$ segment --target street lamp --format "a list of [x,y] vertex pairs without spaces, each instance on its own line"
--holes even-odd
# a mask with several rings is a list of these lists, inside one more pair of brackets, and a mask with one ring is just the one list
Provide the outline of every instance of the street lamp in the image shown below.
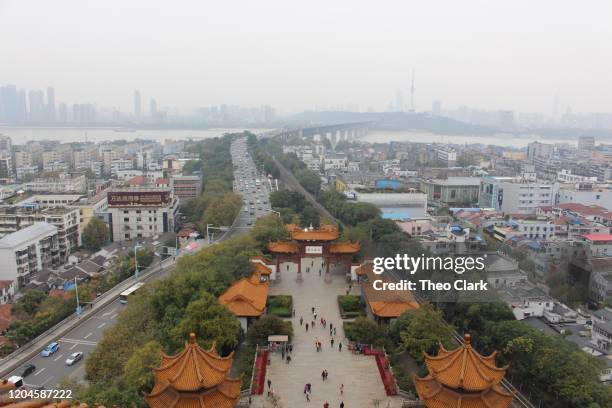
[[211,239],[209,229],[225,231],[229,231],[229,227],[219,226],[221,227],[215,227],[214,224],[207,224],[206,229],[207,240],[210,245],[211,243]]
[[139,272],[138,270],[137,255],[137,251],[139,248],[143,248],[144,247],[137,242],[136,241],[134,248],[134,252],[135,270],[135,279],[137,280],[139,276],[138,277]]
[[75,285],[76,304],[76,314],[79,315],[81,311],[79,299],[78,290],[78,285],[77,278],[76,275],[74,279]]

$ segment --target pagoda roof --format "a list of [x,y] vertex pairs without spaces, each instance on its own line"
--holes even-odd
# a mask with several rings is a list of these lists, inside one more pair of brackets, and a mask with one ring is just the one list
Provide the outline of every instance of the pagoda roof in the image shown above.
[[212,388],[224,381],[231,367],[233,359],[233,354],[227,357],[220,357],[216,352],[214,344],[210,350],[206,350],[199,346],[195,340],[195,335],[191,334],[189,342],[186,345],[185,349],[175,356],[168,356],[162,352],[162,360],[159,368],[155,368],[156,383],[161,382],[165,382],[171,385],[176,389],[180,391],[195,391],[205,388],[207,389]]
[[500,382],[503,378],[507,370],[507,366],[499,368],[495,366],[495,353],[488,356],[483,356],[471,347],[471,336],[466,333],[464,344],[457,348],[451,351],[446,350],[442,345],[439,353],[436,357],[425,355],[426,364],[430,374],[434,377],[442,384],[450,388],[457,389],[462,389],[468,391],[482,391]]
[[270,275],[272,271],[273,270],[269,267],[259,262],[251,262],[255,267],[255,273],[261,275]]
[[154,389],[152,393],[146,396],[145,399],[150,408],[234,408],[239,401],[240,396],[241,378],[228,379],[219,384],[215,389],[209,390],[202,392],[180,392],[173,388],[170,384],[166,384],[158,389]]
[[[268,281],[262,282],[260,278],[262,274],[260,271],[256,270],[250,278],[243,278],[231,285],[219,298],[219,303],[223,305],[238,317],[255,317],[263,315],[268,295],[269,285]],[[264,268],[266,276],[270,274],[269,269],[263,265],[257,264]]]
[[393,291],[389,290],[378,290],[374,289],[373,284],[374,280],[380,280],[384,282],[394,282],[385,276],[374,274],[372,263],[364,263],[355,271],[362,276],[367,276],[367,280],[361,283],[364,296],[373,314],[378,317],[385,318],[394,318],[398,317],[406,311],[418,309],[420,306],[413,294],[410,291],[404,290]]
[[429,375],[423,378],[413,377],[414,384],[419,397],[424,401],[427,408],[508,408],[512,405],[513,395],[506,392],[498,385],[494,385],[482,391],[469,393],[459,392],[446,387],[438,382],[433,376]]
[[360,248],[361,248],[359,243],[345,242],[341,242],[343,243],[332,243],[330,246],[330,252],[333,253],[355,253],[359,252]]
[[319,229],[307,228],[301,228],[294,224],[289,224],[285,226],[287,230],[290,234],[292,240],[301,241],[333,241],[339,238],[339,232],[337,228],[333,226],[329,225],[321,225]]
[[233,360],[233,353],[226,357],[221,357],[217,354],[214,343],[210,350],[205,350],[198,345],[195,338],[195,334],[192,333],[183,351],[174,356],[169,356],[163,353],[160,367],[154,369],[155,384],[151,393],[145,396],[146,403],[152,408],[230,408],[236,405],[240,396],[240,390],[241,378],[229,378],[228,374],[231,368]]
[[282,253],[297,253],[299,252],[299,248],[297,244],[292,242],[286,242],[279,241],[275,242],[271,242],[268,244],[268,248],[271,252]]

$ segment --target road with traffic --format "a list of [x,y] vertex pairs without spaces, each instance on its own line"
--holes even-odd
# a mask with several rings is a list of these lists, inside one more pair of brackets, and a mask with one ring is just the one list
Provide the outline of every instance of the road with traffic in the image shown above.
[[[39,351],[43,345],[32,350],[37,352],[33,355],[29,352],[17,358],[21,359],[17,368],[5,374],[5,378],[21,374],[21,368],[29,364],[35,365],[35,370],[24,378],[24,383],[28,386],[34,388],[54,389],[63,378],[68,377],[80,381],[84,381],[85,367],[85,360],[103,337],[104,331],[113,326],[124,305],[119,302],[117,293],[116,298],[106,305],[89,314],[68,331],[47,341],[59,342],[59,350],[47,357],[41,356]],[[251,157],[247,150],[246,137],[233,142],[231,149],[235,180],[234,191],[243,196],[243,207],[233,226],[226,232],[212,236],[212,244],[232,235],[243,232],[252,226],[256,218],[270,214],[269,193],[272,187],[269,181],[259,174]],[[145,282],[165,276],[173,269],[176,261],[171,257],[152,266],[147,270],[141,271],[140,280]],[[196,240],[197,247],[189,251],[181,251],[179,258],[193,253],[211,244],[203,240]],[[75,352],[84,352],[84,358],[70,366],[66,364],[66,359]],[[60,327],[57,332],[62,332]]]

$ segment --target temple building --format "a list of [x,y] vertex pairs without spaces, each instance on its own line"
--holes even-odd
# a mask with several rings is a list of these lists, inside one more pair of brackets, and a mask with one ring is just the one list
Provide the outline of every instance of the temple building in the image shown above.
[[250,260],[256,271],[248,278],[242,278],[230,286],[219,298],[219,303],[227,308],[237,317],[244,332],[246,332],[250,323],[263,315],[266,309],[266,305],[270,282],[271,269],[263,263],[258,261],[260,258]]
[[150,408],[233,408],[238,404],[240,397],[240,391],[242,378],[230,378],[229,374],[233,360],[233,353],[226,357],[221,357],[217,354],[214,343],[210,350],[205,350],[198,345],[195,334],[191,333],[184,350],[175,356],[168,356],[162,352],[162,360],[159,368],[154,369],[155,383],[152,392],[145,396],[145,400]]
[[287,224],[286,228],[290,235],[290,241],[285,241],[269,242],[268,248],[275,258],[275,270],[277,274],[276,278],[280,278],[281,264],[286,263],[292,263],[297,264],[297,277],[301,279],[302,267],[302,263],[309,258],[322,258],[326,279],[329,275],[330,271],[330,265],[345,265],[345,269],[347,276],[351,276],[354,269],[358,266],[352,264],[353,256],[359,252],[361,247],[359,243],[346,242],[336,242],[340,235],[336,227],[329,225],[321,225],[320,229],[308,228],[302,228],[293,224]]
[[371,260],[363,263],[355,271],[361,286],[361,295],[363,303],[365,303],[367,316],[373,319],[379,323],[389,323],[405,312],[418,309],[420,306],[413,293],[407,290],[376,290],[373,284],[378,280],[382,283],[389,282],[393,282],[388,276],[375,274],[373,271],[373,265]]
[[438,356],[434,357],[424,354],[429,374],[423,378],[413,377],[417,393],[427,408],[508,408],[512,405],[513,395],[505,391],[500,385],[506,373],[507,366],[499,368],[495,365],[495,352],[489,356],[483,356],[473,349],[471,345],[471,336],[466,333],[463,345],[451,351],[447,350],[441,345]]

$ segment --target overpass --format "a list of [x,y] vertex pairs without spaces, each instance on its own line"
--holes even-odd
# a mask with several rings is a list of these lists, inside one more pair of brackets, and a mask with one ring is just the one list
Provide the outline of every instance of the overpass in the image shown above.
[[327,138],[334,147],[339,141],[351,141],[359,137],[366,135],[368,130],[373,122],[354,122],[352,123],[346,123],[326,125],[275,130],[265,133],[259,135],[260,138],[267,138],[279,136],[283,142],[293,137],[313,137],[318,136],[322,139]]

